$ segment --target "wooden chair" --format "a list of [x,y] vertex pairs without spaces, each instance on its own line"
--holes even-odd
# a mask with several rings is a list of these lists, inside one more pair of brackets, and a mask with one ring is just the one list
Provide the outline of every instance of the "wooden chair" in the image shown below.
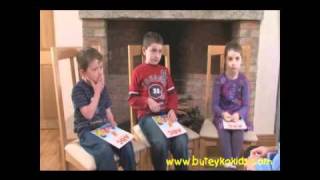
[[[134,68],[134,57],[139,56],[141,56],[141,63],[143,63],[142,50],[142,46],[140,45],[128,45],[128,67],[129,83],[130,86],[131,82],[131,78],[132,72]],[[142,142],[148,147],[150,147],[150,144],[137,123],[137,119],[135,114],[131,106],[130,107],[130,121],[131,131],[134,136]],[[195,155],[197,158],[199,155],[199,148],[200,138],[199,134],[198,134],[189,128],[185,127],[184,127],[186,130],[188,135],[189,141],[188,145],[189,149],[189,153]],[[162,49],[162,52],[164,57],[164,61],[165,67],[167,67],[170,73],[170,56],[169,45],[164,45]],[[149,158],[148,162],[150,169],[152,166],[151,160],[151,156],[150,155]],[[191,167],[190,165],[190,169],[196,169],[196,167]],[[149,152],[150,154],[150,149]]]
[[[76,56],[80,48],[76,47],[60,48],[51,47],[51,59],[53,67],[54,86],[57,104],[58,118],[60,141],[60,151],[62,166],[64,170],[72,169],[73,170],[95,170],[96,166],[95,161],[92,155],[91,155],[80,146],[79,141],[76,135],[73,131],[73,123],[74,119],[73,114],[73,107],[71,99],[71,94],[72,88],[80,77],[79,72],[77,67]],[[143,144],[133,140],[133,144],[137,165],[137,169],[142,169],[144,164],[143,159],[145,155],[146,151],[146,146]],[[61,71],[67,69],[62,67],[70,66],[71,69],[67,70],[67,73]],[[66,112],[69,108],[69,114]],[[116,161],[118,160],[118,157],[115,157]],[[67,83],[70,86],[66,86]]]
[[[212,98],[209,98],[211,93],[210,88],[210,82],[212,82],[211,75],[211,71],[212,61],[211,57],[216,55],[221,57],[220,58],[220,64],[219,66],[220,72],[224,72],[224,63],[225,65],[224,56],[224,52],[225,46],[213,45],[208,45],[207,63],[206,86],[205,102],[205,106],[206,118],[201,128],[200,133],[200,157],[202,158],[207,155],[207,147],[213,146],[217,146],[218,144],[218,134],[216,129],[213,123],[212,122],[213,119],[214,118],[210,117],[210,110],[209,106]],[[243,51],[243,57],[245,72],[245,74],[248,74],[249,70],[251,57],[250,54],[250,47],[248,46],[244,46],[242,47]],[[244,146],[253,145],[257,142],[258,139],[256,135],[253,131],[248,131],[244,133]]]

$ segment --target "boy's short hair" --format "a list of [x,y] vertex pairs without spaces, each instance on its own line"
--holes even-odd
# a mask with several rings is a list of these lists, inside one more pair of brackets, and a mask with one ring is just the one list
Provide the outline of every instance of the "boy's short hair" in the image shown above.
[[143,47],[146,48],[152,44],[153,43],[163,44],[163,40],[162,36],[158,33],[154,32],[147,32],[143,37]]
[[99,51],[94,48],[90,47],[89,47],[81,50],[77,55],[77,60],[79,69],[87,70],[88,67],[90,63],[94,60],[102,61],[102,57],[101,53],[97,52]]
[[240,53],[240,54],[242,58],[242,49],[241,45],[237,42],[233,40],[233,41],[228,42],[225,47],[224,56],[226,59],[228,51],[233,50]]

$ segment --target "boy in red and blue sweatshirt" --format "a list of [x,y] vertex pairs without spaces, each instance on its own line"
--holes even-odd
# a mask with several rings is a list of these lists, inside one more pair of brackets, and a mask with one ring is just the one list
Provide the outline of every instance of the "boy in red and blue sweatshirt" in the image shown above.
[[[137,115],[139,125],[151,145],[151,150],[152,162],[155,170],[166,170],[167,165],[166,160],[168,156],[169,149],[175,159],[188,159],[188,138],[186,133],[172,138],[167,139],[152,118],[153,115],[168,114],[168,121],[176,121],[177,96],[173,82],[169,72],[167,68],[159,64],[162,54],[163,38],[157,33],[153,32],[149,32],[144,35],[143,42],[143,47],[144,63],[136,67],[133,72],[131,79],[131,83],[129,87],[129,103]],[[176,166],[176,170],[187,170],[187,166],[182,165]]]

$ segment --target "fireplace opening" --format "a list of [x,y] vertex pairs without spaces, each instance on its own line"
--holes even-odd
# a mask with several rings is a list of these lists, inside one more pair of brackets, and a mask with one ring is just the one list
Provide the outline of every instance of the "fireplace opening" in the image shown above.
[[[127,46],[130,44],[142,45],[142,38],[145,33],[149,31],[155,31],[162,35],[165,44],[170,45],[170,64],[172,77],[179,97],[186,97],[191,96],[192,100],[187,101],[190,107],[198,107],[199,112],[204,113],[204,100],[206,77],[207,49],[208,45],[223,45],[232,39],[232,21],[144,21],[107,20],[107,31],[108,56],[108,76],[111,81],[110,84],[119,84],[123,89],[118,86],[111,89],[111,93],[115,95],[117,101],[122,97],[127,96],[128,74],[128,63]],[[213,61],[212,71],[213,75],[219,74],[219,57],[212,57],[217,59]],[[141,57],[135,57],[135,66],[141,61]],[[162,60],[159,64],[164,64]],[[122,81],[122,86],[119,81]]]

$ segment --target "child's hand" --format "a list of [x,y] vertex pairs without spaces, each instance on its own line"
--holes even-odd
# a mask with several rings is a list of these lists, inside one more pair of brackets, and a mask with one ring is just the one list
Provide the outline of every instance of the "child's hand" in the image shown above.
[[238,114],[237,112],[233,114],[232,117],[232,121],[239,121],[240,119],[240,117],[239,112]]
[[168,113],[168,120],[172,122],[175,122],[177,119],[176,115],[174,110],[171,109]]
[[269,151],[269,150],[268,148],[264,146],[261,146],[256,148],[252,150],[251,149],[250,156],[252,157],[256,157],[258,158],[265,157]]
[[113,126],[111,127],[116,127],[117,126],[117,122],[116,122],[112,112],[111,113],[111,109],[109,107],[106,111],[106,114],[107,118],[111,124]]
[[147,102],[148,102],[149,109],[153,112],[159,112],[160,110],[160,104],[155,101],[151,98],[148,98]]
[[114,120],[110,121],[110,122],[113,128],[117,126],[117,122]]
[[223,112],[222,115],[225,121],[231,121],[232,119],[232,115],[231,115],[227,112]]
[[92,86],[94,90],[94,92],[100,95],[104,87],[104,78],[101,76],[96,84],[95,82],[94,82],[90,79],[88,79]]

